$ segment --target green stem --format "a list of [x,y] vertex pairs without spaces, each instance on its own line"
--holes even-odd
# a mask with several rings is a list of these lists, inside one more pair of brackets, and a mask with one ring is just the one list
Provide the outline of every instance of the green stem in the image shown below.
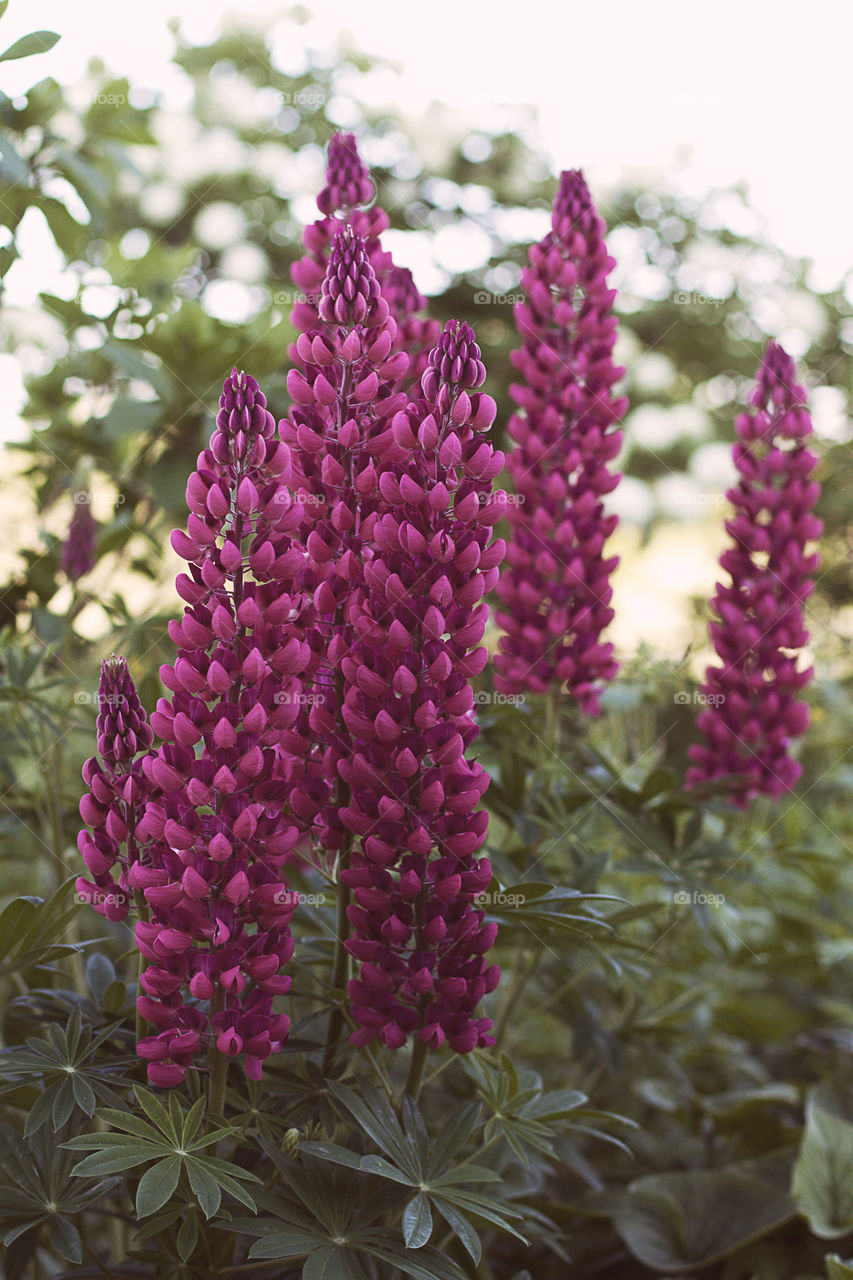
[[428,1045],[424,1040],[417,1038],[414,1043],[405,1090],[415,1102],[418,1099],[423,1080],[424,1071],[428,1054]]
[[226,1088],[229,1057],[215,1048],[211,1048],[210,1055],[210,1069],[208,1103],[208,1114],[212,1117],[224,1117]]

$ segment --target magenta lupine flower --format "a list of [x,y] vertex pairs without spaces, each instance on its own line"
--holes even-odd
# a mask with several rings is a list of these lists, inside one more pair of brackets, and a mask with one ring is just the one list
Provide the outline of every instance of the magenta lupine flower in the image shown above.
[[295,406],[281,426],[282,439],[291,446],[294,463],[292,483],[304,500],[305,516],[301,532],[309,555],[301,586],[312,595],[314,614],[305,638],[322,661],[301,710],[299,729],[315,743],[302,783],[291,799],[303,821],[315,823],[315,836],[322,852],[334,855],[349,841],[337,815],[344,798],[338,779],[338,760],[350,751],[346,729],[341,717],[340,661],[352,643],[351,610],[362,588],[364,562],[380,497],[370,441],[387,434],[387,421],[405,402],[405,395],[392,390],[409,363],[406,354],[393,351],[396,328],[369,261],[363,238],[349,226],[336,234],[323,284],[316,329],[300,336],[296,346],[302,369],[291,370],[287,384]]
[[481,643],[489,611],[483,597],[494,587],[505,546],[500,540],[490,543],[492,528],[505,508],[491,486],[504,460],[483,437],[495,418],[495,401],[478,391],[486,375],[471,327],[451,320],[431,354],[422,383],[423,398],[395,415],[390,429],[372,443],[385,508],[373,525],[374,557],[366,564],[364,594],[353,612],[357,642],[341,664],[346,684],[343,714],[356,749],[338,766],[351,791],[350,805],[340,815],[358,843],[342,879],[355,891],[348,915],[355,932],[346,947],[360,963],[359,977],[349,983],[352,1014],[360,1028],[351,1038],[358,1046],[378,1037],[389,1048],[401,1047],[413,1034],[434,1047],[446,1041],[458,1053],[493,1043],[490,1020],[474,1016],[477,1004],[498,982],[499,970],[485,961],[497,930],[473,903],[491,881],[490,863],[474,856],[485,840],[488,816],[478,805],[490,779],[480,765],[465,756],[477,734],[471,678],[481,671],[488,655]]
[[605,553],[605,545],[617,523],[616,515],[605,515],[602,498],[616,487],[620,477],[608,467],[619,451],[622,435],[614,426],[626,412],[627,400],[613,396],[612,387],[625,372],[611,361],[617,323],[612,308],[615,291],[608,288],[606,277],[615,264],[606,252],[604,229],[580,170],[563,172],[553,208],[551,233],[531,248],[522,281],[528,299],[516,305],[515,316],[523,346],[511,356],[524,381],[510,389],[522,412],[513,416],[507,430],[516,444],[507,461],[517,498],[507,511],[511,537],[497,592],[504,608],[496,616],[503,633],[495,661],[497,690],[510,694],[566,689],[584,713],[597,714],[601,688],[617,671],[610,644],[600,638],[612,618],[610,576],[619,561]]
[[[421,314],[427,303],[417,290],[409,272],[395,265],[391,254],[382,249],[379,236],[389,227],[389,217],[379,205],[363,208],[374,198],[375,188],[359,156],[354,136],[350,132],[332,135],[329,145],[325,186],[317,198],[317,204],[324,217],[304,229],[302,242],[307,253],[291,267],[291,277],[303,295],[292,308],[291,319],[294,327],[310,336],[320,327],[318,311],[322,288],[332,244],[337,233],[348,225],[363,238],[367,256],[399,330],[394,339],[395,350],[406,351],[411,362],[398,377],[396,390],[406,389],[423,373],[428,352],[438,337],[439,325]],[[293,364],[299,367],[302,358],[293,344],[288,353]]]
[[78,847],[92,879],[78,878],[75,885],[78,895],[108,920],[117,921],[127,917],[130,899],[129,872],[138,852],[136,828],[142,815],[149,788],[142,772],[142,761],[152,745],[154,737],[124,658],[113,655],[102,663],[98,694],[97,740],[98,757],[87,759],[83,769],[83,778],[90,790],[80,802],[80,815],[92,831],[82,831],[78,837]]
[[717,585],[709,631],[721,665],[708,666],[702,692],[707,701],[695,722],[705,741],[688,749],[692,764],[686,775],[686,786],[722,779],[730,788],[730,799],[741,808],[761,792],[776,799],[795,785],[802,768],[790,755],[791,740],[806,732],[809,708],[798,696],[812,676],[812,668],[798,671],[796,653],[809,639],[804,623],[804,605],[812,591],[819,555],[805,548],[822,533],[822,522],[812,513],[821,488],[811,477],[817,458],[806,446],[812,430],[804,388],[796,382],[794,363],[780,345],[771,342],[767,347],[750,401],[751,410],[738,416],[733,457],[740,481],[726,494],[736,513],[725,525],[733,543],[720,557],[720,566],[731,578],[730,586]]
[[[324,217],[305,228],[302,236],[305,255],[291,267],[291,278],[304,295],[295,305],[291,314],[292,323],[301,332],[309,332],[318,327],[318,307],[329,257],[335,236],[348,225],[363,238],[371,264],[377,257],[383,266],[390,257],[382,252],[379,237],[389,225],[388,215],[377,204],[368,210],[359,207],[368,204],[375,194],[375,189],[359,156],[353,134],[333,134],[329,144],[325,186],[318,196],[317,205]],[[292,347],[290,353],[295,364],[299,361]]]
[[89,494],[81,491],[75,494],[75,506],[65,542],[60,555],[59,567],[71,582],[76,582],[92,570],[96,562],[97,525],[92,514]]
[[137,944],[148,964],[141,978],[140,1012],[158,1031],[138,1044],[152,1083],[165,1087],[179,1082],[199,1052],[213,1045],[227,1056],[243,1055],[248,1075],[258,1080],[264,1059],[279,1049],[288,1029],[288,1017],[273,1012],[273,997],[288,990],[291,980],[281,972],[294,951],[289,926],[296,902],[284,883],[282,868],[302,832],[288,802],[299,760],[292,733],[299,711],[303,676],[315,659],[301,635],[302,596],[291,588],[305,557],[294,537],[304,514],[289,492],[290,450],[275,437],[275,422],[255,379],[235,370],[225,383],[214,433],[187,485],[188,526],[172,535],[172,547],[190,563],[175,584],[186,605],[182,620],[168,628],[179,651],[175,663],[161,668],[161,678],[173,696],[161,700],[150,722],[164,744],[142,764],[155,796],[148,801],[140,829],[150,842],[144,863],[130,870],[130,887],[141,890],[151,915],[136,925]]
[[359,156],[354,135],[350,133],[336,133],[330,138],[327,161],[327,184],[318,197],[317,202],[320,211],[328,216],[337,217],[346,222],[353,211],[360,206],[368,205],[374,197],[375,189],[368,172]]

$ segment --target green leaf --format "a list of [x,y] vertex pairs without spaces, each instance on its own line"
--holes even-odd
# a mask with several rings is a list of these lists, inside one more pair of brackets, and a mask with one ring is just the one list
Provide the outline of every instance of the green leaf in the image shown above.
[[853,1259],[843,1260],[836,1254],[834,1255],[825,1255],[824,1260],[826,1268],[827,1280],[853,1280]]
[[755,1240],[775,1230],[794,1216],[796,1209],[788,1195],[768,1181],[748,1176],[738,1169],[722,1170],[692,1170],[642,1177],[629,1185],[626,1202],[616,1208],[614,1226],[636,1259],[652,1270],[675,1273],[710,1265],[726,1257]]
[[472,1259],[475,1265],[479,1265],[482,1251],[481,1241],[477,1232],[466,1216],[462,1213],[449,1201],[443,1198],[434,1200],[439,1211],[458,1238],[463,1247]]
[[51,1221],[50,1237],[53,1246],[62,1258],[74,1264],[80,1264],[83,1258],[82,1243],[79,1231],[73,1223],[61,1217],[54,1216]]
[[0,56],[0,62],[31,56],[48,51],[57,43],[60,37],[57,33],[45,30],[40,30],[23,37],[8,48]]
[[221,1202],[221,1189],[216,1179],[199,1159],[190,1156],[186,1158],[186,1168],[191,1188],[196,1197],[203,1212],[208,1220],[217,1213]]
[[181,1172],[182,1160],[180,1156],[174,1156],[159,1161],[142,1176],[137,1190],[136,1203],[138,1217],[148,1216],[163,1207],[169,1200],[177,1187]]
[[422,1190],[405,1207],[402,1221],[404,1241],[408,1248],[418,1249],[428,1243],[433,1229],[433,1220],[428,1196]]
[[327,1243],[326,1238],[314,1232],[297,1228],[293,1228],[286,1231],[276,1231],[264,1236],[252,1245],[249,1255],[250,1259],[280,1259],[299,1256],[313,1251]]
[[157,1127],[176,1147],[180,1146],[180,1136],[170,1112],[156,1096],[146,1089],[136,1085],[135,1093],[138,1103]]
[[366,1155],[360,1159],[359,1166],[362,1171],[372,1173],[392,1180],[407,1186],[418,1186],[418,1177],[413,1178],[391,1164],[382,1157],[374,1155]]
[[828,1085],[821,1084],[813,1087],[807,1096],[805,1128],[794,1170],[792,1191],[800,1211],[807,1217],[811,1231],[821,1239],[829,1239],[845,1234],[853,1228],[853,1105],[853,1099]]
[[72,1176],[86,1176],[101,1177],[114,1173],[119,1173],[126,1169],[134,1168],[161,1155],[161,1151],[148,1148],[141,1150],[139,1145],[116,1147],[107,1150],[97,1151],[86,1157],[76,1165],[72,1171]]
[[178,1253],[183,1262],[188,1262],[192,1256],[198,1241],[198,1220],[195,1212],[190,1212],[184,1219],[178,1233],[177,1242]]
[[304,1266],[302,1276],[304,1280],[369,1280],[353,1251],[333,1245],[328,1245],[311,1254]]
[[330,1162],[356,1169],[362,1167],[362,1158],[356,1153],[337,1144],[325,1142],[309,1142],[301,1142],[298,1147],[302,1152]]

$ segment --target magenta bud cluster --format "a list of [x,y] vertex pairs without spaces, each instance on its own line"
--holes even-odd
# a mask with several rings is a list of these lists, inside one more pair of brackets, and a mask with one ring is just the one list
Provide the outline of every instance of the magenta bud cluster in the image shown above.
[[606,250],[603,226],[580,170],[563,172],[553,207],[552,231],[529,251],[529,264],[521,276],[526,299],[514,308],[522,346],[511,357],[523,380],[510,388],[520,411],[511,418],[507,431],[516,444],[506,463],[516,493],[506,512],[510,533],[506,566],[500,577],[498,623],[503,632],[495,662],[497,689],[506,694],[566,690],[583,713],[597,714],[601,689],[617,672],[612,645],[600,637],[612,618],[610,577],[619,561],[605,547],[618,521],[615,515],[605,513],[603,498],[615,488],[620,478],[610,465],[621,447],[621,433],[616,427],[628,404],[611,390],[624,372],[611,358],[616,332],[613,291],[606,280],[615,263]]
[[75,506],[66,538],[60,553],[59,568],[71,582],[75,583],[93,569],[96,562],[97,524],[92,513],[90,495],[81,490],[75,496]]
[[486,373],[470,326],[451,320],[430,355],[419,401],[396,414],[375,453],[383,511],[374,522],[374,553],[365,570],[364,591],[353,614],[356,642],[342,664],[346,687],[343,715],[356,749],[339,767],[351,793],[341,819],[357,840],[350,866],[341,873],[355,900],[347,912],[354,931],[346,947],[361,965],[350,986],[351,1011],[360,1029],[351,1037],[358,1046],[378,1037],[388,1048],[400,1048],[411,1036],[461,1052],[492,1043],[489,1020],[473,1016],[477,1004],[497,983],[499,971],[484,960],[497,930],[472,903],[491,881],[489,862],[475,857],[486,836],[487,813],[478,807],[490,780],[481,766],[466,755],[477,734],[471,681],[484,667],[488,653],[481,643],[489,611],[483,597],[495,587],[505,544],[492,540],[493,527],[504,507],[491,488],[504,460],[483,437],[495,417],[495,401],[478,391]]
[[777,798],[795,785],[802,767],[791,755],[791,743],[808,728],[808,707],[799,695],[812,677],[812,668],[798,670],[797,652],[808,642],[804,613],[820,558],[810,546],[822,533],[822,524],[813,511],[821,490],[812,475],[817,459],[807,446],[812,430],[804,388],[797,383],[793,361],[777,343],[767,345],[748,411],[738,416],[733,457],[739,480],[727,494],[735,513],[725,524],[732,543],[720,556],[720,565],[731,581],[716,588],[710,634],[719,663],[708,667],[702,689],[707,703],[696,718],[703,742],[691,746],[687,786],[719,781],[732,801],[742,807],[760,793]]
[[98,756],[88,759],[83,768],[83,778],[89,790],[80,801],[80,816],[91,830],[82,830],[78,836],[78,847],[91,879],[78,878],[75,886],[78,894],[106,919],[119,922],[127,917],[132,894],[131,884],[133,863],[137,855],[135,832],[149,790],[143,771],[143,763],[155,739],[124,658],[113,655],[102,663],[98,693],[97,742]]

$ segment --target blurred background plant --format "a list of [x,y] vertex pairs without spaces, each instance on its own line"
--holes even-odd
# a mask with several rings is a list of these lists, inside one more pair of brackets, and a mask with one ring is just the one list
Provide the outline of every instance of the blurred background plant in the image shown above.
[[[480,1098],[484,1129],[459,1130],[460,1150],[490,1148],[510,1221],[532,1245],[502,1233],[476,1203],[433,1202],[455,1234],[444,1273],[437,1255],[411,1275],[464,1275],[478,1280],[705,1273],[723,1277],[823,1277],[826,1244],[853,1255],[853,1199],[843,1171],[853,1151],[849,1090],[853,1021],[851,761],[850,398],[853,307],[843,287],[816,292],[807,267],[768,241],[744,188],[710,190],[704,199],[627,184],[596,195],[618,266],[619,359],[630,404],[623,452],[614,629],[624,666],[595,723],[565,722],[559,741],[547,740],[540,706],[500,698],[485,680],[479,697],[483,761],[493,774],[489,851],[496,873],[487,908],[502,927],[497,953],[506,975],[491,1004],[505,1060],[487,1054],[448,1066],[420,1103],[432,1129],[457,1105]],[[4,717],[0,835],[4,898],[23,893],[0,919],[0,988],[3,994],[3,1215],[8,1277],[105,1274],[101,1258],[126,1259],[108,1274],[158,1275],[115,1185],[69,1176],[69,1162],[30,1124],[25,1140],[14,1133],[35,1103],[66,1138],[88,1130],[96,1099],[114,1107],[131,1060],[134,970],[127,933],[70,902],[83,759],[92,752],[99,659],[124,652],[149,711],[159,695],[175,567],[167,534],[185,518],[184,482],[210,432],[223,373],[238,363],[262,380],[277,418],[284,415],[292,264],[335,128],[353,127],[393,225],[387,246],[444,244],[431,266],[431,314],[474,324],[498,404],[496,444],[510,411],[512,308],[528,244],[546,229],[554,179],[519,120],[473,130],[461,116],[436,115],[425,168],[418,126],[360,104],[378,62],[351,50],[307,49],[302,73],[284,74],[258,25],[226,27],[210,44],[191,44],[174,24],[174,61],[187,92],[181,109],[93,60],[84,84],[62,85],[49,76],[0,104],[0,332],[25,375],[24,427],[3,460],[6,534],[0,553],[0,696]],[[722,537],[734,416],[768,334],[788,345],[809,388],[821,452],[823,564],[808,614],[818,672],[798,794],[736,816],[710,794],[680,791],[704,657],[704,603]],[[313,1067],[310,1003],[286,1061],[262,1096],[248,1081],[228,1159],[246,1166],[246,1132],[271,1144],[264,1233],[304,1212],[299,1183],[328,1208],[303,1261],[283,1270],[281,1241],[255,1249],[274,1275],[397,1276],[400,1256],[318,1257],[347,1195],[352,1134],[394,1165],[393,1117],[367,1123],[351,1093],[327,1094]],[[199,1245],[199,1204],[181,1181],[177,1214],[149,1221],[173,1275],[219,1275]],[[56,286],[32,309],[15,303],[15,271],[36,247],[56,264]],[[403,1217],[407,1245],[448,1245],[422,1194]],[[306,965],[324,973],[330,924],[312,908],[299,925]],[[584,1099],[637,1125],[625,1126],[571,1120]],[[486,1241],[482,1261],[465,1252],[465,1212]],[[417,1162],[382,1185],[416,1188],[428,1178]],[[36,1026],[51,1037],[26,1053],[17,1047]],[[154,1127],[149,1158],[177,1148]],[[347,1223],[368,1231],[370,1196]],[[50,48],[44,33],[6,59]],[[64,1070],[84,1081],[58,1096]],[[96,1069],[88,1037],[104,1034]],[[450,253],[454,234],[479,248]],[[289,15],[296,38],[306,13]]]

